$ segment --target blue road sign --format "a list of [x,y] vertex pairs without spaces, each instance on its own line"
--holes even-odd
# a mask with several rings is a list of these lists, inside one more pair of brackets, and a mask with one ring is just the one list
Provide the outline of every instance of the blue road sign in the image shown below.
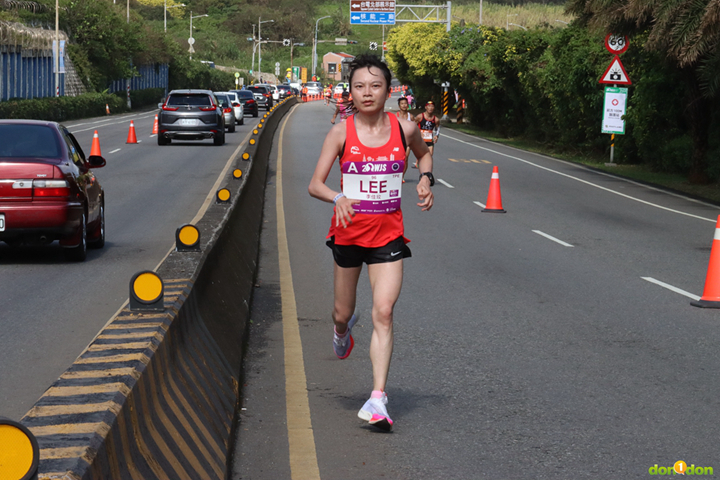
[[390,12],[351,12],[351,25],[395,25],[395,14]]

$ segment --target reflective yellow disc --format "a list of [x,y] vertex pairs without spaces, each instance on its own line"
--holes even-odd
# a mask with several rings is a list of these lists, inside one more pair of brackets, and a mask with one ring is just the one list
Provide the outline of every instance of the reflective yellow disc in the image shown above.
[[250,139],[249,142],[252,146],[253,145],[256,143],[255,139]]
[[178,236],[180,241],[183,245],[192,246],[197,242],[199,237],[199,233],[196,227],[187,225],[181,228]]
[[256,129],[254,129],[253,132],[253,134],[258,134],[258,130]]
[[224,189],[219,190],[217,195],[219,200],[224,202],[229,200],[230,198],[230,192],[228,189],[222,188]]
[[242,174],[242,171],[240,169],[236,169],[233,171],[233,175],[237,180],[237,178],[241,178]]
[[162,282],[158,276],[152,273],[143,273],[137,277],[133,285],[133,290],[138,299],[146,302],[150,302],[154,301],[160,297],[162,293]]
[[242,157],[244,160],[248,160],[250,157],[251,156],[247,153],[243,153]]
[[33,448],[30,440],[22,430],[10,425],[0,425],[0,478],[10,480],[18,480],[24,477],[29,471],[32,466],[33,458]]
[[262,128],[263,124],[264,123],[260,122],[257,127],[258,129],[261,128]]

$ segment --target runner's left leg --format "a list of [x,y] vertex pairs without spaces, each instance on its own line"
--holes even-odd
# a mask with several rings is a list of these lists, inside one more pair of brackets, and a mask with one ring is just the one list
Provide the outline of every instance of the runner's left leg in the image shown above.
[[368,271],[373,297],[372,317],[373,323],[373,330],[370,348],[370,355],[373,368],[373,390],[381,391],[385,390],[393,349],[393,311],[401,290],[403,277],[403,261],[399,260],[394,262],[373,264],[368,265]]

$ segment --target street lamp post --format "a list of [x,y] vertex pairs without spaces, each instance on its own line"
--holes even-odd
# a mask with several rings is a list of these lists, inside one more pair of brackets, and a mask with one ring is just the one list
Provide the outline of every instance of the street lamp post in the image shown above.
[[56,7],[55,30],[55,80],[56,96],[59,96],[59,55],[60,51],[59,44],[59,0],[56,0]]
[[167,0],[164,0],[164,30],[166,33],[167,29],[167,10],[170,8],[182,7],[187,6],[184,4],[173,5],[169,7],[167,5]]
[[[190,11],[190,38],[193,38],[193,25],[192,25],[194,17],[195,18],[208,17],[208,15],[206,14],[195,16],[192,15],[192,11]],[[190,56],[190,60],[192,60],[192,53]]]
[[258,77],[261,73],[261,45],[262,41],[261,32],[261,24],[264,23],[273,23],[274,21],[275,20],[271,20],[261,21],[261,17],[259,17],[258,24]]
[[313,57],[312,74],[314,77],[316,73],[317,53],[317,47],[318,25],[320,20],[328,18],[331,18],[331,16],[325,16],[318,19],[317,19],[316,23],[314,39],[313,48]]

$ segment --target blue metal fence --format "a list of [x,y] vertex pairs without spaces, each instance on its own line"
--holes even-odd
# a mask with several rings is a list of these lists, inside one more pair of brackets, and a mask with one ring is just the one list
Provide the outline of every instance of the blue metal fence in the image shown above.
[[[25,49],[15,45],[0,45],[0,101],[5,101],[12,98],[22,98],[26,99],[51,96],[55,96],[55,80],[53,70],[53,63],[52,50],[43,50]],[[60,95],[65,95],[64,80],[65,74],[60,74]]]
[[[156,64],[152,65],[145,65],[137,67],[139,77],[133,77],[130,82],[130,86],[131,90],[139,90],[151,88],[163,88],[167,91],[169,79],[169,69],[168,64]],[[126,79],[118,80],[112,82],[109,88],[109,92],[126,91]]]

